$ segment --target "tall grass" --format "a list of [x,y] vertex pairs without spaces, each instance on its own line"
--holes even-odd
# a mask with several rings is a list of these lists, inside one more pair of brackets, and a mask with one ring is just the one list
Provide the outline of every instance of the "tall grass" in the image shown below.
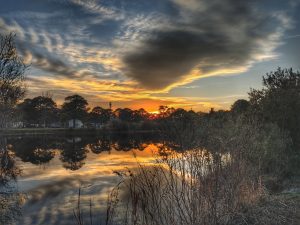
[[[275,127],[271,126],[262,126],[258,123],[229,120],[221,124],[206,124],[207,131],[203,132],[192,124],[184,121],[176,125],[176,129],[165,133],[172,137],[176,137],[174,146],[178,151],[171,151],[166,148],[160,148],[160,156],[154,165],[138,164],[137,168],[129,170],[125,173],[119,174],[122,180],[111,192],[108,199],[106,225],[220,225],[239,224],[243,225],[254,224],[292,224],[287,216],[295,214],[284,214],[285,207],[278,207],[271,213],[267,210],[273,208],[268,205],[271,201],[267,201],[267,205],[261,204],[262,200],[269,198],[263,184],[263,175],[271,169],[276,168],[280,170],[285,161],[284,155],[290,140]],[[263,218],[256,218],[255,213],[261,216]],[[270,158],[273,152],[274,156]]]
[[[253,202],[263,194],[263,189],[256,173],[253,169],[246,165],[244,161],[236,159],[234,155],[223,156],[218,154],[213,155],[204,149],[198,149],[189,151],[182,153],[172,153],[162,161],[153,166],[140,165],[136,170],[129,171],[118,188],[114,190],[114,198],[110,198],[110,205],[114,204],[114,208],[109,213],[111,218],[107,224],[154,225],[164,224],[169,225],[185,225],[208,224],[214,225],[221,224],[228,224],[244,206]],[[111,214],[119,216],[117,217],[111,215]]]

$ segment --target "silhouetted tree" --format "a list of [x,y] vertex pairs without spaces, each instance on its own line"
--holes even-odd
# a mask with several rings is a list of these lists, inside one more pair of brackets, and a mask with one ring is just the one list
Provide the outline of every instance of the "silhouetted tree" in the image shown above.
[[18,105],[18,108],[22,116],[24,122],[38,124],[41,126],[46,127],[50,124],[49,123],[53,122],[58,119],[58,109],[56,104],[50,96],[39,96],[32,99],[25,99],[24,102]]
[[136,110],[133,111],[133,115],[131,116],[133,116],[132,120],[135,122],[138,122],[143,121],[149,118],[149,114],[145,109],[141,108],[142,109]]
[[17,105],[17,110],[20,115],[21,115],[20,117],[25,126],[29,126],[36,123],[36,117],[34,107],[32,107],[32,99],[25,99],[24,101]]
[[32,99],[32,104],[36,113],[36,115],[38,118],[39,124],[44,126],[44,127],[48,126],[50,122],[54,122],[56,118],[58,111],[56,103],[53,100],[50,96],[39,96]]
[[159,114],[160,118],[165,118],[171,115],[175,110],[173,107],[169,108],[168,106],[159,106]]
[[112,115],[112,113],[110,109],[105,109],[98,106],[96,108],[95,106],[89,114],[89,118],[92,123],[99,123],[103,124],[109,121]]
[[231,107],[231,112],[232,112],[237,115],[244,113],[248,110],[250,105],[249,101],[248,101],[244,99],[240,99],[236,101],[235,101]]
[[14,109],[17,102],[24,97],[25,92],[24,79],[24,73],[26,69],[26,66],[23,60],[18,56],[16,48],[14,41],[14,34],[4,35],[4,36],[0,34],[0,127],[8,127],[11,121],[14,114]]
[[125,109],[118,108],[120,109],[116,109],[115,113],[118,118],[122,121],[126,122],[130,122],[133,121],[133,112],[132,110],[128,108],[123,108]]
[[73,95],[65,98],[65,101],[63,105],[62,106],[62,113],[65,119],[73,120],[73,128],[75,128],[75,120],[78,119],[83,120],[86,118],[87,114],[88,108],[87,109],[88,104],[87,100],[82,97],[83,96],[77,95]]

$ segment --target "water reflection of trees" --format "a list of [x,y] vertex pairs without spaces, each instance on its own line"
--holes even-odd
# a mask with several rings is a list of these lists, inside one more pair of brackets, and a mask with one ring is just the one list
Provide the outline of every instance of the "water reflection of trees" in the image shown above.
[[109,152],[113,150],[119,151],[144,150],[151,144],[157,147],[159,155],[163,157],[167,155],[169,151],[181,151],[182,149],[177,142],[179,140],[162,139],[158,136],[146,134],[116,134],[106,135],[104,134],[100,136],[83,136],[79,137],[69,136],[44,136],[26,137],[12,138],[7,141],[11,144],[11,151],[24,162],[29,162],[36,165],[44,165],[50,161],[55,157],[56,153],[60,153],[58,158],[62,161],[64,168],[72,170],[79,170],[85,163],[88,152],[95,154],[99,154],[103,152]]
[[14,140],[12,145],[15,153],[23,162],[29,162],[33,164],[38,165],[44,164],[48,162],[52,159],[54,158],[55,154],[54,147],[55,147],[53,143],[49,142],[49,139],[48,139],[44,137],[39,137],[41,138],[25,138]]
[[112,144],[110,140],[106,138],[102,138],[104,139],[100,139],[93,143],[89,144],[88,145],[89,149],[95,154],[99,154],[105,151],[108,152],[110,152],[112,148]]
[[18,193],[16,184],[16,180],[21,171],[16,165],[15,156],[12,150],[12,146],[7,144],[6,138],[0,138],[0,224],[12,224],[21,214],[21,206],[23,198],[22,194]]
[[73,170],[77,170],[81,168],[85,163],[84,161],[87,156],[88,151],[86,147],[86,142],[82,141],[75,137],[74,137],[70,139],[67,139],[62,145],[62,146],[60,158],[63,163],[63,166],[67,169]]
[[144,135],[134,135],[124,134],[120,134],[112,137],[112,146],[115,150],[120,151],[126,151],[137,150],[135,149],[142,151],[151,143],[154,143],[158,141],[157,137],[149,136],[148,137]]
[[7,185],[10,181],[15,180],[16,180],[17,176],[20,175],[21,171],[16,165],[14,154],[9,148],[11,146],[9,146],[5,148],[1,148],[0,146],[0,185]]

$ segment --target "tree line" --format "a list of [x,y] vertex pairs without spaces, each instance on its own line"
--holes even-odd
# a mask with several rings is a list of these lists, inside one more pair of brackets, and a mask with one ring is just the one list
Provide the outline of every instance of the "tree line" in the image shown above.
[[110,121],[114,121],[118,120],[125,123],[136,123],[154,120],[161,118],[165,118],[171,115],[174,116],[179,113],[187,113],[185,110],[181,109],[168,108],[167,106],[160,106],[160,113],[156,115],[148,112],[144,109],[133,110],[129,108],[118,108],[114,110],[97,106],[90,108],[88,106],[88,101],[83,97],[77,94],[66,97],[64,102],[60,108],[52,98],[51,95],[47,94],[42,96],[38,96],[31,99],[27,98],[22,102],[16,105],[15,112],[17,116],[16,121],[20,121],[24,127],[46,127],[57,126],[57,123],[63,124],[69,121],[74,124],[71,126],[75,127],[75,120],[79,120],[83,122],[86,127],[96,127],[107,123]]

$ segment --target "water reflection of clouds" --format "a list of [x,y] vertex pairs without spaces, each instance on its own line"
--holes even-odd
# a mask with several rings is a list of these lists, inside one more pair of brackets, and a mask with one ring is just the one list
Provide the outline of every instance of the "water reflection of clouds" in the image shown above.
[[88,188],[83,188],[81,199],[82,201],[82,210],[88,214],[89,210],[89,199],[93,199],[93,209],[95,212],[95,217],[101,217],[105,210],[108,191],[118,182],[118,177],[114,175],[113,171],[120,171],[126,168],[131,168],[136,166],[137,162],[148,163],[152,163],[155,159],[155,155],[157,151],[156,145],[150,144],[146,144],[143,151],[136,149],[128,151],[119,151],[112,147],[110,151],[104,151],[99,154],[95,154],[87,147],[85,147],[87,151],[85,159],[85,165],[77,170],[68,170],[62,166],[60,150],[55,150],[55,156],[47,164],[39,165],[35,165],[31,163],[18,161],[24,172],[23,176],[18,181],[19,190],[28,193],[28,199],[23,209],[23,218],[19,225],[36,224],[74,224],[73,210],[77,202],[77,194],[79,186],[83,187],[88,186]]
[[69,179],[63,181],[59,181],[46,186],[40,186],[32,190],[29,194],[31,200],[27,202],[23,209],[24,216],[24,220],[18,224],[35,224],[74,224],[73,210],[77,203],[77,196],[79,184],[80,182],[82,186],[88,186],[89,183],[93,183],[92,187],[82,189],[81,202],[81,208],[84,214],[88,215],[89,211],[89,200],[92,199],[93,204],[94,216],[100,216],[104,211],[106,204],[106,196],[112,185],[116,181],[116,177],[110,176],[106,177],[101,177],[84,182],[81,180],[76,182],[75,180]]

